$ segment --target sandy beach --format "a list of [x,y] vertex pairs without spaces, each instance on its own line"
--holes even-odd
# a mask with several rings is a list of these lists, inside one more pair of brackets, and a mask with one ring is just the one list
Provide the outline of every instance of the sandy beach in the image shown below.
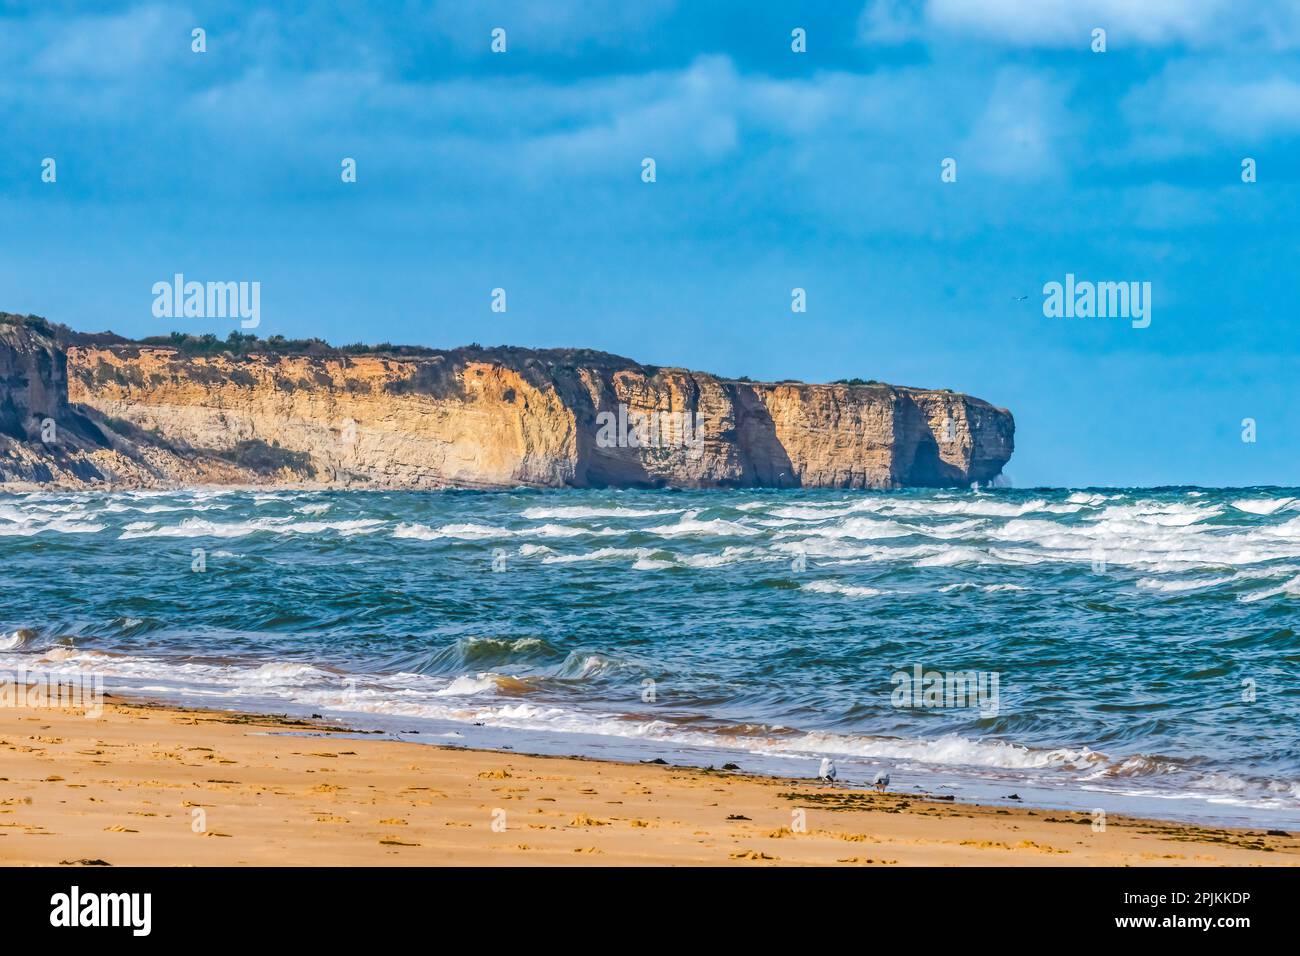
[[344,734],[324,723],[180,708],[112,697],[95,719],[73,710],[21,707],[0,709],[0,863],[7,865],[695,865],[726,866],[806,865],[883,866],[934,865],[1295,865],[1300,862],[1300,838],[1250,830],[1229,830],[1111,816],[1097,833],[1086,815],[1025,808],[982,807],[910,794],[864,792],[793,780],[647,764],[636,765],[439,747]]

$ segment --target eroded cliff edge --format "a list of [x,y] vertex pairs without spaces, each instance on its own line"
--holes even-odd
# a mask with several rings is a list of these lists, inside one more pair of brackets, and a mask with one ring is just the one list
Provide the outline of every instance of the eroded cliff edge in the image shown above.
[[[872,384],[755,383],[675,368],[651,367],[599,351],[472,348],[357,354],[317,346],[295,355],[254,344],[196,354],[181,348],[76,333],[35,320],[0,316],[0,480],[79,487],[101,485],[150,487],[198,483],[295,483],[377,488],[626,487],[806,487],[871,488],[963,486],[996,478],[1013,451],[1014,422],[1010,412],[953,392]],[[628,422],[656,423],[662,438],[651,443]],[[662,423],[690,422],[687,441]]]

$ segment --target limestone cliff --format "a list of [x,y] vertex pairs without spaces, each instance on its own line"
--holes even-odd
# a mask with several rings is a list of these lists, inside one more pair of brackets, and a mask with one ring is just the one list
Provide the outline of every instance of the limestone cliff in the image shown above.
[[[736,381],[676,368],[656,368],[590,350],[462,349],[353,354],[322,347],[291,355],[260,344],[188,355],[185,349],[73,334],[60,342],[34,328],[23,327],[0,340],[4,419],[9,448],[0,447],[0,475],[9,480],[140,485],[204,482],[299,483],[388,488],[612,487],[836,487],[957,486],[995,478],[1012,453],[1014,425],[1010,412],[953,392],[878,385],[817,385]],[[59,465],[47,445],[33,444],[33,423],[42,415],[82,422],[99,434],[65,450]],[[28,458],[47,465],[45,478]]]

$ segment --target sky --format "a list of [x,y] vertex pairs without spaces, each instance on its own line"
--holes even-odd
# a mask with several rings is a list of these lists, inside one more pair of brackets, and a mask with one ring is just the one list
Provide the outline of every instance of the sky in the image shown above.
[[[422,3],[0,3],[0,310],[38,314],[77,328],[140,336],[176,331],[230,333],[238,318],[156,318],[152,286],[181,272],[188,280],[260,282],[261,334],[450,347],[468,343],[597,348],[649,363],[759,379],[867,379],[969,392],[1015,413],[1017,451],[1005,471],[1015,486],[1300,485],[1300,327],[1295,310],[1300,200],[1300,5],[1279,0],[808,0],[637,0],[434,0]],[[1149,327],[1122,317],[1047,317],[1044,286],[1076,281],[1151,283]],[[806,312],[791,311],[794,288],[806,290]],[[356,182],[343,182],[343,158],[356,160]],[[491,309],[496,288],[506,291],[506,312]],[[505,30],[505,52],[491,50],[495,28]],[[655,182],[643,181],[644,159],[655,160]]]

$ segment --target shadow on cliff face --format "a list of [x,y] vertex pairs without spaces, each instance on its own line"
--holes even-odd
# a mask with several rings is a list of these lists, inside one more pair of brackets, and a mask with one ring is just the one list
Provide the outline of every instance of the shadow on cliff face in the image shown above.
[[743,486],[786,488],[798,487],[801,483],[787,452],[777,436],[775,424],[767,407],[751,385],[735,385],[731,389],[736,422],[735,429],[736,445],[741,456],[744,470],[744,480],[736,484]]
[[898,481],[905,486],[934,487],[958,486],[965,483],[965,477],[961,470],[942,460],[937,443],[932,434],[927,433],[918,441],[910,467],[898,477]]
[[576,438],[578,453],[578,466],[575,470],[575,484],[579,487],[607,488],[605,487],[656,489],[667,487],[669,483],[665,477],[651,474],[642,458],[645,450],[634,447],[602,447],[596,440],[598,429],[596,417],[599,412],[617,413],[617,403],[611,408],[596,408],[588,404],[580,412],[575,409]]
[[894,481],[905,486],[948,487],[964,484],[967,479],[963,470],[943,459],[928,416],[910,394],[899,394],[895,401],[895,438],[902,436],[902,449],[910,449],[910,460],[902,459],[897,462]]
[[[671,473],[651,471],[652,456],[666,454],[660,449],[632,447],[601,447],[596,440],[598,413],[618,414],[618,401],[612,389],[607,388],[598,407],[580,397],[575,413],[576,437],[580,464],[574,482],[583,487],[633,487],[654,489],[668,487],[740,488],[757,487],[788,488],[801,486],[791,460],[777,435],[776,426],[768,410],[752,386],[736,384],[727,386],[733,425],[705,439],[699,458],[667,465]],[[696,391],[681,412],[693,416],[699,411],[700,395]],[[681,453],[679,448],[666,453],[671,457]]]
[[[964,465],[944,460],[928,411],[910,395],[900,395],[896,407],[896,435],[902,437],[901,448],[910,452],[910,460],[899,459],[893,481],[905,487],[964,487],[971,483],[991,480],[1001,472],[1002,465],[1009,456],[1015,424],[1007,423],[1005,433],[981,423],[979,412],[965,399],[960,399],[964,403],[963,416],[975,442]],[[980,457],[981,443],[989,429],[998,431],[993,443],[1000,448],[1005,443],[1005,456]]]

